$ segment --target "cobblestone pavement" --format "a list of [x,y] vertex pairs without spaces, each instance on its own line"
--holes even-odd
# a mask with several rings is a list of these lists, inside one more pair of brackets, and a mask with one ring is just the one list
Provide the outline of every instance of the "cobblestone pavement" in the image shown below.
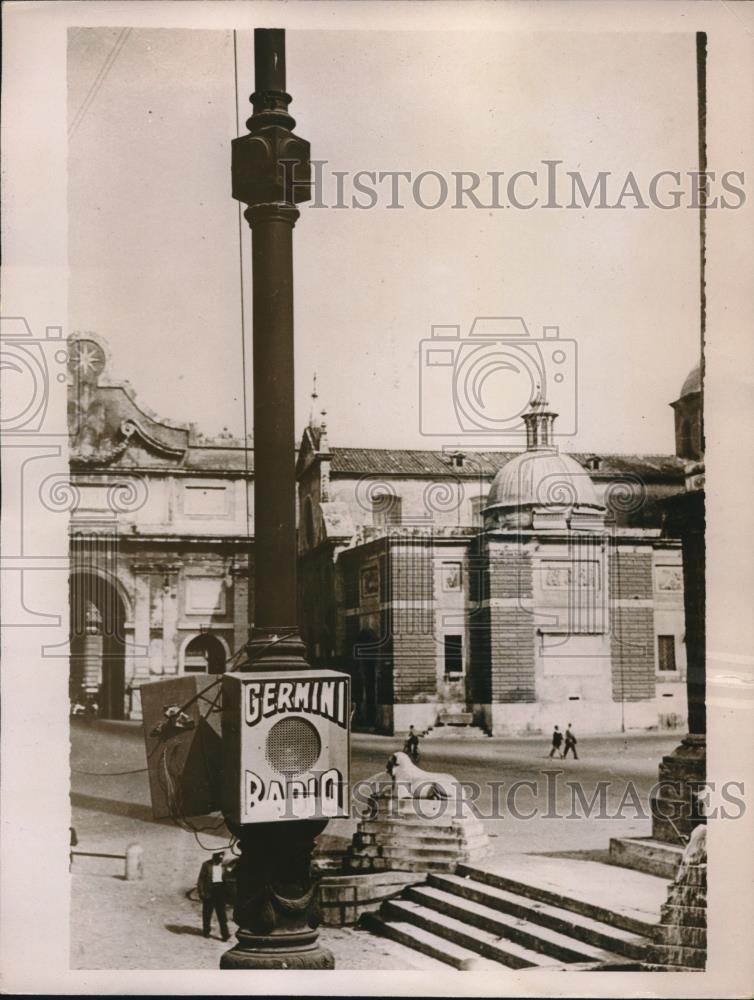
[[[202,938],[200,906],[187,897],[208,850],[228,843],[222,831],[202,833],[198,839],[167,821],[152,820],[146,775],[138,770],[145,765],[141,730],[134,725],[97,724],[72,727],[72,818],[82,850],[122,854],[128,843],[137,842],[143,846],[144,880],[125,882],[122,862],[112,859],[75,857],[72,878],[71,966],[80,969],[141,969],[216,968],[225,946],[218,937]],[[543,769],[564,769],[563,778],[579,781],[589,796],[599,779],[617,782],[607,797],[612,811],[629,778],[643,797],[655,779],[660,758],[677,744],[679,737],[673,733],[625,738],[618,736],[579,740],[580,761],[548,761],[546,740],[426,740],[422,745],[422,766],[429,770],[449,770],[463,781],[541,781]],[[537,818],[526,823],[508,816],[484,821],[498,854],[510,851],[544,852],[606,848],[611,836],[649,833],[648,820],[632,817],[629,810],[625,819],[601,820]],[[322,929],[322,941],[333,951],[339,969],[401,970],[437,968],[438,964],[400,945],[355,929]],[[358,734],[354,737],[352,775],[356,781],[379,771],[398,740]],[[328,837],[348,838],[357,823],[354,819],[330,823]],[[566,816],[571,797],[566,786],[557,789],[556,799]],[[489,790],[480,797],[480,809],[490,808]]]

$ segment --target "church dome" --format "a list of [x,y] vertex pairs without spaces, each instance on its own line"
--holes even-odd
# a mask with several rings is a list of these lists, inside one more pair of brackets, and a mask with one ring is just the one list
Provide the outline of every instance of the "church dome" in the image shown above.
[[687,376],[682,386],[679,399],[693,394],[701,392],[701,372],[699,364]]
[[581,506],[601,508],[594,486],[586,470],[573,459],[553,450],[530,450],[509,461],[499,470],[494,479],[488,496],[487,509],[495,508],[544,507],[553,506],[558,508]]
[[492,483],[484,513],[486,529],[509,528],[563,528],[580,523],[585,527],[604,519],[605,506],[598,500],[594,485],[586,470],[571,457],[561,454],[553,444],[553,426],[556,415],[538,394],[523,417],[527,434],[527,450],[505,464],[497,473]]

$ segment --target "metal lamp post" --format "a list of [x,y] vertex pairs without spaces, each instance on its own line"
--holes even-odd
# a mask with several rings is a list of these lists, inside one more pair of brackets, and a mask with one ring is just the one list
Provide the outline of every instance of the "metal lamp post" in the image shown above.
[[[255,91],[251,97],[253,113],[246,123],[250,133],[232,142],[232,196],[248,206],[244,214],[252,230],[253,290],[253,368],[255,477],[255,624],[242,670],[308,670],[297,624],[292,233],[299,214],[296,203],[310,199],[310,143],[293,135],[294,119],[287,113],[291,97],[285,91],[285,32],[281,29],[256,29],[255,34]],[[237,944],[221,957],[221,969],[334,968],[333,955],[319,944],[317,892],[310,871],[314,841],[328,820],[288,820],[283,822],[230,825],[239,838],[241,850],[234,917],[239,926]]]

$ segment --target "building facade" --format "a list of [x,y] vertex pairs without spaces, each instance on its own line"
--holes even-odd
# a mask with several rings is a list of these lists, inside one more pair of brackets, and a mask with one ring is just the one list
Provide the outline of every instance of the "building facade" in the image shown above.
[[675,456],[561,455],[553,443],[554,414],[538,399],[527,415],[527,451],[451,453],[330,448],[326,427],[313,420],[304,433],[298,457],[300,530],[301,624],[313,661],[347,670],[352,676],[356,724],[388,733],[449,723],[472,723],[495,735],[538,733],[569,722],[584,732],[683,727],[686,723],[683,573],[679,541],[663,536],[660,501],[683,488],[684,463]]
[[[468,722],[495,734],[539,732],[570,721],[583,732],[686,725],[682,563],[679,543],[663,536],[659,502],[683,488],[684,464],[675,456],[561,455],[552,443],[553,416],[539,400],[530,412],[526,452],[456,452],[331,448],[324,420],[311,419],[298,449],[300,623],[312,663],[346,670],[352,676],[356,726],[401,733],[411,724],[424,729],[445,721]],[[228,434],[208,440],[194,427],[164,421],[138,402],[131,388],[108,377],[106,345],[94,334],[80,334],[71,342],[69,394],[71,485],[71,699],[78,704],[94,703],[102,716],[140,718],[140,684],[162,677],[189,672],[223,672],[244,647],[253,617],[253,448]],[[682,393],[674,409],[693,422],[693,404]],[[679,445],[689,437],[678,419]]]
[[194,427],[166,422],[138,403],[129,385],[108,379],[106,346],[94,334],[80,334],[71,340],[69,352],[69,418],[71,486],[70,551],[71,660],[70,687],[71,701],[82,706],[96,704],[99,715],[110,718],[140,718],[140,684],[182,672],[222,672],[247,639],[251,604],[249,569],[253,556],[253,451],[228,435],[206,440]]

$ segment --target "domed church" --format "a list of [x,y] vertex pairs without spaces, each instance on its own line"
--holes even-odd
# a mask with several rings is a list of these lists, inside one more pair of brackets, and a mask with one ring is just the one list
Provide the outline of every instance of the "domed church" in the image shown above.
[[682,565],[679,541],[663,537],[659,501],[683,488],[684,465],[678,456],[565,455],[553,444],[556,415],[539,393],[524,415],[528,442],[525,451],[456,453],[330,448],[324,423],[312,420],[299,450],[300,560],[303,629],[313,662],[346,670],[351,674],[356,726],[384,732],[405,732],[409,725],[425,730],[444,725],[473,726],[496,736],[545,732],[570,722],[583,733],[685,726],[686,703]]
[[[453,725],[499,734],[537,733],[571,722],[583,732],[685,726],[687,705],[681,545],[662,528],[667,497],[684,495],[690,477],[699,477],[701,446],[701,385],[699,372],[690,374],[674,407],[678,455],[562,454],[553,443],[557,417],[540,395],[528,407],[526,451],[446,451],[331,447],[324,414],[311,417],[298,449],[300,623],[312,663],[346,670],[351,675],[355,727],[388,733]],[[253,449],[226,433],[208,439],[195,428],[159,418],[109,373],[106,345],[95,334],[72,337],[69,353],[71,623],[71,698],[94,701],[105,718],[141,717],[140,685],[156,678],[191,673],[221,673],[247,638],[255,604],[247,573],[254,562]]]

